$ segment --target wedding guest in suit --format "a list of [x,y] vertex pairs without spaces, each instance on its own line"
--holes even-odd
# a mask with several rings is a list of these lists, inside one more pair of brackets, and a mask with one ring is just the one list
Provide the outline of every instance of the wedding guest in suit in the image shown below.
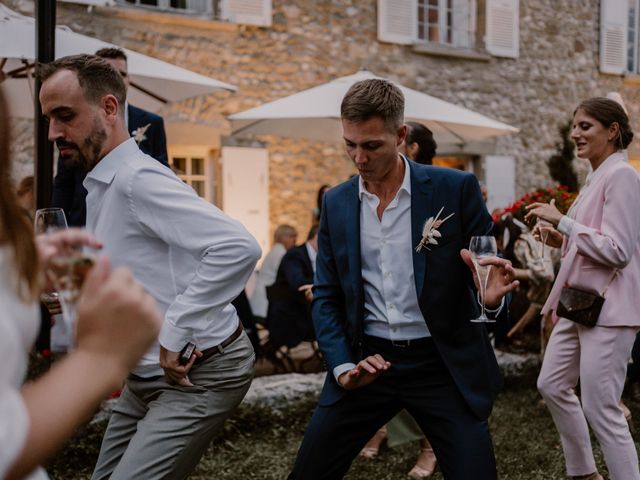
[[[446,480],[496,479],[496,467],[487,420],[502,380],[484,324],[469,321],[479,316],[473,267],[466,247],[473,235],[489,235],[493,224],[480,195],[479,184],[472,174],[413,163],[398,152],[407,135],[403,120],[404,98],[400,89],[383,79],[370,79],[352,85],[341,104],[343,135],[347,152],[361,175],[329,190],[324,197],[318,240],[318,251],[312,311],[316,335],[329,371],[317,407],[309,423],[290,479],[341,479],[369,437],[405,407],[430,440]],[[504,295],[518,285],[511,280],[512,269],[507,261],[494,257],[480,261],[494,266],[484,300],[494,314],[501,308]],[[424,221],[441,211],[450,219],[437,224],[438,244],[416,250],[422,241]]]
[[[640,476],[636,449],[620,404],[627,364],[637,332],[640,328],[640,297],[637,290],[640,279],[640,176],[625,160],[624,151],[634,137],[627,115],[617,102],[604,98],[592,98],[581,103],[575,111],[571,133],[579,157],[589,161],[592,171],[567,215],[562,215],[553,204],[535,203],[529,206],[528,219],[539,219],[546,223],[538,223],[533,232],[540,238],[547,236],[547,244],[562,248],[561,267],[542,312],[557,311],[563,287],[567,286],[606,297],[594,327],[588,327],[566,318],[558,319],[549,341],[538,381],[538,387],[559,431],[568,475],[575,479],[603,479],[597,471],[591,447],[588,425],[592,428],[600,444],[612,480],[639,480]],[[581,399],[577,396],[575,388],[579,380]]]
[[[389,446],[399,446],[414,441],[419,441],[419,453],[417,461],[408,474],[409,478],[419,479],[426,478],[434,472],[437,462],[432,447],[415,421],[405,409],[391,420],[388,425],[378,430],[361,451],[360,455],[366,458],[376,458],[381,445],[386,438]],[[423,165],[431,165],[436,152],[437,146],[430,129],[421,123],[415,122],[406,122],[407,130],[407,136],[400,150],[407,158]]]
[[306,242],[299,246],[289,249],[282,258],[274,285],[268,288],[269,303],[267,325],[271,339],[278,345],[293,347],[303,341],[307,341],[315,338],[311,318],[310,301],[306,298],[313,282],[318,245],[317,240],[318,226],[313,226],[310,230]]
[[273,245],[271,249],[265,257],[256,274],[256,280],[255,287],[249,300],[251,308],[259,323],[266,324],[266,320],[268,309],[268,304],[266,288],[274,284],[277,276],[279,266],[283,257],[287,251],[296,245],[297,235],[297,231],[293,226],[286,225],[279,225],[274,232]]
[[[81,165],[88,174],[84,182],[87,187],[87,229],[99,238],[116,265],[126,265],[156,300],[164,317],[158,341],[145,355],[129,376],[111,416],[93,475],[93,479],[184,479],[193,470],[212,439],[246,394],[253,376],[254,352],[231,302],[242,290],[260,256],[260,247],[243,226],[200,197],[168,169],[140,150],[125,128],[124,115],[125,88],[121,76],[103,59],[88,54],[62,58],[40,67],[38,73],[42,81],[40,99],[43,111],[49,120],[49,138],[55,142],[66,161]],[[181,353],[190,342],[196,345],[195,351],[181,362]]]
[[61,447],[80,425],[88,419],[108,393],[119,387],[128,372],[152,343],[160,328],[159,313],[154,302],[124,269],[110,271],[107,259],[102,257],[87,276],[78,305],[76,348],[40,378],[23,386],[29,352],[38,329],[38,297],[43,286],[43,271],[63,248],[85,245],[100,246],[92,236],[77,230],[68,230],[51,234],[34,241],[32,226],[24,214],[9,183],[11,168],[8,151],[9,124],[2,93],[0,88],[0,306],[0,350],[2,357],[0,376],[0,479],[47,479],[45,471],[36,468]]
[[[52,203],[53,207],[63,208],[69,225],[83,227],[86,222],[86,208],[85,199],[87,193],[83,183],[87,173],[77,166],[67,165],[61,156],[58,160],[57,172],[54,182]],[[154,158],[164,165],[168,165],[165,133],[163,119],[155,114],[134,106],[125,101],[125,121],[127,129],[142,151]],[[97,51],[96,55],[104,59],[119,72],[122,77],[127,91],[130,84],[128,72],[127,56],[124,51],[118,48],[105,48]]]

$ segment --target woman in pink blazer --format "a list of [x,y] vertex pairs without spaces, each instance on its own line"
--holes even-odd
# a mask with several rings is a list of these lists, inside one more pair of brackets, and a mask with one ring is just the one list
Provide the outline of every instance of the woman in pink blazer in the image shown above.
[[[589,161],[593,170],[569,212],[565,217],[551,204],[535,203],[529,206],[527,217],[541,219],[534,231],[538,238],[546,238],[547,244],[562,247],[562,264],[556,280],[542,311],[556,310],[562,288],[568,286],[606,296],[596,327],[587,327],[560,317],[551,336],[538,380],[538,387],[551,413],[561,438],[568,475],[575,479],[602,479],[596,468],[589,437],[588,424],[592,428],[600,444],[612,480],[640,480],[636,449],[619,403],[623,389],[627,364],[636,334],[640,327],[640,213],[640,176],[626,161],[625,150],[633,138],[626,113],[618,103],[605,98],[592,98],[581,103],[575,111],[571,134],[579,157]],[[580,379],[581,402],[574,390]]]

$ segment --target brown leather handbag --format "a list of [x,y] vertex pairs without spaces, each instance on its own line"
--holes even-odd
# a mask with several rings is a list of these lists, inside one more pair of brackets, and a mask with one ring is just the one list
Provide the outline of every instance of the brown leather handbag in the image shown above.
[[616,270],[613,276],[605,288],[602,295],[592,293],[576,288],[566,286],[562,288],[558,305],[556,311],[557,315],[588,327],[592,327],[596,325],[603,305],[605,300],[604,296],[610,284],[617,275],[618,271]]

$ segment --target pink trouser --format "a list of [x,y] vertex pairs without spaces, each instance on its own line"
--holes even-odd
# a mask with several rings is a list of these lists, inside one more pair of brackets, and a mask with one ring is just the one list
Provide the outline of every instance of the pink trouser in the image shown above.
[[[555,326],[548,345],[538,380],[538,388],[544,399],[560,434],[568,476],[586,475],[596,471],[587,422],[591,427],[600,444],[612,480],[640,480],[637,454],[629,428],[619,404],[623,389],[628,362],[638,327],[584,327],[562,317]],[[575,390],[579,378],[582,406]]]

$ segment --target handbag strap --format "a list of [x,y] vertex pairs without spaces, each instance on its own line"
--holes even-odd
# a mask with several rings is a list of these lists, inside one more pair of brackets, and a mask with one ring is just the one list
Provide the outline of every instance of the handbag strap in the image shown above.
[[615,268],[614,273],[610,280],[606,286],[602,294],[602,297],[605,297],[609,287],[618,274],[620,270],[616,269]]

